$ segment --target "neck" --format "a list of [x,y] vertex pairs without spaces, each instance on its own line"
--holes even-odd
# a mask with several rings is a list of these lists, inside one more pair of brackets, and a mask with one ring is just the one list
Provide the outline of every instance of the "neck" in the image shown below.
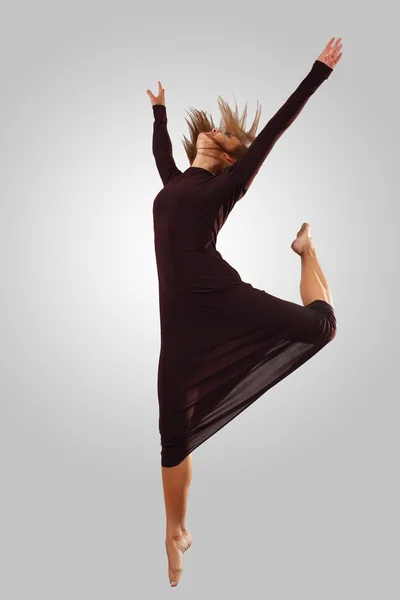
[[220,173],[222,169],[221,164],[214,159],[209,157],[197,154],[197,155],[193,162],[191,166],[193,167],[197,167],[205,169],[209,171],[214,175],[216,175]]

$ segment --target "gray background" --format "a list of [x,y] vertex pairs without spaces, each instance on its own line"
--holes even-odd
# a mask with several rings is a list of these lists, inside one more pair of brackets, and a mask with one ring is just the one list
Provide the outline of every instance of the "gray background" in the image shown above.
[[[182,597],[199,598],[267,597],[276,600],[395,599],[399,593],[396,552],[399,540],[397,335],[398,279],[398,21],[391,3],[230,3],[149,3],[39,2],[8,3],[1,22],[1,419],[1,544],[3,553],[0,594],[3,599],[75,600]],[[333,295],[339,330],[334,341],[195,451],[187,523],[195,541],[184,557],[184,574],[174,592],[169,585],[164,545],[165,521],[161,477],[156,380],[159,346],[158,286],[153,243],[152,203],[162,186],[152,154],[153,113],[146,88],[157,94],[157,80],[165,87],[169,131],[178,168],[190,167],[181,140],[188,131],[184,110],[191,106],[211,112],[219,124],[218,93],[241,112],[248,101],[248,125],[252,124],[258,99],[263,108],[258,132],[294,91],[332,36],[343,37],[343,59],[271,152],[246,197],[234,209],[219,236],[217,248],[251,285],[300,304],[300,260],[289,247],[303,221],[307,220]]]

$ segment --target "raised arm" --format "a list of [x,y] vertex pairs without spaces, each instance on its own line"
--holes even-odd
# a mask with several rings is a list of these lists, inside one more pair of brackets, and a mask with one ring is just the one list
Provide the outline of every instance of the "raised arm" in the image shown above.
[[242,186],[242,196],[246,193],[265,160],[278,140],[294,121],[300,113],[309,99],[325,79],[329,77],[333,69],[317,59],[313,64],[312,68],[306,77],[278,111],[268,122],[251,144],[247,152],[229,171],[228,176],[229,186],[234,185],[238,185]]
[[229,168],[226,175],[221,174],[221,183],[225,183],[223,179],[227,178],[226,184],[242,197],[248,190],[254,178],[275,144],[300,113],[309,99],[323,82],[331,75],[333,69],[342,57],[340,37],[333,44],[334,38],[332,38],[314,63],[309,73],[283,105],[260,132],[250,146],[246,154],[234,166]]
[[173,178],[182,173],[176,166],[175,162],[172,155],[172,145],[167,128],[167,119],[165,101],[165,91],[162,87],[160,81],[158,81],[158,88],[159,94],[155,97],[150,90],[146,90],[152,103],[154,118],[152,148],[153,154],[155,158],[157,167],[164,186],[172,180]]
[[172,153],[172,146],[169,134],[167,128],[167,118],[165,105],[153,105],[154,119],[152,148],[158,170],[164,186],[172,180],[173,178],[182,173],[176,166]]

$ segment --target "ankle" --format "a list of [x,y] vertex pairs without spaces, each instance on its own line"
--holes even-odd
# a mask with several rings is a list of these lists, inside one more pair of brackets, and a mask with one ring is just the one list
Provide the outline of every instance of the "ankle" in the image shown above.
[[314,245],[312,241],[310,241],[304,248],[300,256],[303,258],[315,258],[317,254],[315,245]]
[[173,525],[167,524],[166,529],[166,537],[169,538],[178,538],[188,533],[188,531],[185,525],[180,524],[180,525],[175,524]]

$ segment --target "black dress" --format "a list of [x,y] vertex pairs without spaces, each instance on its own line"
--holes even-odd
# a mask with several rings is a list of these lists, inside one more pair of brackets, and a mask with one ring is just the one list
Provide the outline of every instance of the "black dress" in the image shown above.
[[158,373],[159,428],[161,440],[161,463],[165,468],[177,465],[196,448],[219,430],[273,386],[303,364],[335,337],[336,321],[333,307],[325,301],[317,300],[305,306],[275,297],[243,281],[237,271],[225,261],[216,248],[217,235],[237,201],[243,198],[251,182],[276,142],[301,111],[309,98],[334,69],[317,60],[304,80],[257,136],[242,159],[217,176],[204,168],[190,167],[182,173],[175,165],[167,125],[166,106],[154,105],[153,155],[164,186],[153,202],[154,236],[158,278],[161,339]]

